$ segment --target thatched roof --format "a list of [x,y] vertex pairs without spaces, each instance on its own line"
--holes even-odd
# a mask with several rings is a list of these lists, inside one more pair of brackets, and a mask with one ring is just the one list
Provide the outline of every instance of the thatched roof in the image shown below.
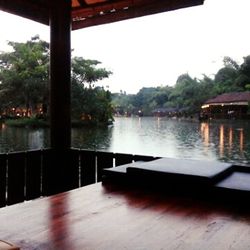
[[239,92],[225,93],[221,95],[219,95],[214,98],[210,99],[205,102],[205,104],[218,104],[227,103],[250,102],[250,92],[248,91],[246,92]]

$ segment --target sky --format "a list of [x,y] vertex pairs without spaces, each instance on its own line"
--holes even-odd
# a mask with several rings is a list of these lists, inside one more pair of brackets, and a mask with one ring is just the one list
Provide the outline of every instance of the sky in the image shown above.
[[[203,73],[211,77],[223,66],[223,56],[229,56],[241,64],[244,56],[250,55],[250,43],[249,20],[250,0],[205,0],[205,5],[177,10],[119,22],[86,28],[72,32],[71,36],[72,42],[73,56],[80,56],[86,59],[95,59],[102,62],[101,66],[113,72],[112,76],[97,83],[113,92],[125,91],[129,94],[136,94],[142,87],[173,86],[178,78],[181,74],[188,73],[193,77],[202,78]],[[1,34],[0,39],[0,51],[8,51],[7,41],[25,42],[38,33],[40,38],[49,42],[49,27],[26,19],[9,14],[0,11]]]

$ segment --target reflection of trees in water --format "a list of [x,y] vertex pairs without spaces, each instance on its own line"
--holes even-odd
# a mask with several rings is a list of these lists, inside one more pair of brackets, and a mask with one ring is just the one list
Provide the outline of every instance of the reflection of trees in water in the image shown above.
[[[224,161],[237,162],[250,162],[250,128],[249,130],[250,121],[228,121],[222,122],[216,121],[212,121],[208,123],[189,122],[169,120],[157,120],[149,118],[134,119],[130,118],[120,118],[115,122],[114,127],[88,128],[76,128],[72,129],[72,147],[86,149],[120,152],[133,153],[138,152],[138,154],[153,155],[170,157],[214,160],[216,159]],[[2,126],[0,130],[0,152],[21,151],[32,149],[45,148],[49,147],[49,129],[38,129],[14,128]]]
[[[49,129],[35,129],[21,128],[2,126],[0,130],[0,153],[18,151],[23,151],[32,149],[36,149],[47,148],[50,146],[49,139]],[[72,129],[72,147],[85,149],[96,150],[107,150],[110,146],[110,142],[112,134],[112,127],[108,127],[92,128],[76,128]]]
[[1,127],[0,134],[0,153],[5,152],[22,151],[32,149],[38,149],[45,148],[49,147],[49,130],[47,129],[32,129],[24,128],[8,127],[4,125]]
[[77,148],[95,150],[105,150],[109,148],[110,146],[110,142],[112,134],[113,127],[111,126],[109,127],[105,127],[85,128],[73,128],[72,131],[72,147]]

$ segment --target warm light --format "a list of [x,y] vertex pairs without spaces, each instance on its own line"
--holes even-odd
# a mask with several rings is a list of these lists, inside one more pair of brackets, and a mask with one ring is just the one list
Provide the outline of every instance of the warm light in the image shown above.
[[161,119],[160,117],[157,117],[157,128],[160,129],[161,121],[160,123]]
[[219,149],[220,157],[223,157],[224,155],[224,127],[222,124],[220,127],[219,142]]
[[242,154],[243,154],[244,144],[244,135],[243,131],[244,133],[243,129],[240,129],[239,133],[240,132],[239,138],[240,152]]
[[202,105],[201,109],[202,107],[202,109],[209,108],[209,105],[205,104],[207,105]]
[[209,124],[207,123],[201,123],[201,131],[203,135],[204,140],[204,144],[207,148],[209,145]]
[[228,153],[232,153],[231,152],[233,141],[233,130],[231,126],[229,129],[229,150],[230,152]]

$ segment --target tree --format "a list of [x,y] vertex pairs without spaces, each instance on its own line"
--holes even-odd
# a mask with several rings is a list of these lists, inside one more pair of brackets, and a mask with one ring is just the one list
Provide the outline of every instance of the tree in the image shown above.
[[143,87],[145,88],[140,89],[138,93],[134,96],[132,104],[133,104],[133,106],[137,108],[137,112],[139,110],[143,111],[143,114],[146,115],[150,115],[152,110],[156,107],[157,104],[156,103],[153,97],[156,92],[156,88],[151,87],[149,88]]
[[190,74],[183,74],[178,77],[175,87],[172,92],[169,98],[170,101],[172,106],[178,108],[185,108],[192,109],[194,105],[194,101],[197,95],[196,96],[198,85],[198,83],[196,79],[192,79],[189,75]]
[[245,90],[249,90],[250,88],[250,56],[247,56],[243,58],[244,60],[242,64],[240,66],[239,71],[239,75],[236,80],[236,84],[242,89]]
[[225,67],[229,67],[235,69],[237,72],[240,68],[240,67],[238,63],[233,59],[231,57],[225,56],[223,60],[224,65]]
[[[49,44],[38,37],[40,36],[35,36],[25,43],[11,42],[7,43],[12,47],[12,52],[4,52],[0,54],[0,89],[1,107],[2,109],[22,107],[26,107],[26,115],[31,111],[35,109],[38,104],[43,104],[44,112],[49,104],[48,96],[49,96],[48,80],[49,62]],[[97,67],[102,63],[96,60],[87,60],[77,56],[72,59],[72,117],[78,119],[86,115],[96,122],[105,122],[112,117],[110,92],[98,87],[94,87],[94,83],[100,80],[108,77],[112,73],[104,68]]]
[[112,99],[112,104],[114,108],[115,113],[118,115],[127,115],[127,116],[133,113],[134,113],[135,109],[134,104],[133,106],[133,101],[134,95],[130,94],[126,94],[126,92],[121,90],[120,93],[113,93],[111,97]]
[[72,117],[77,120],[80,118],[89,122],[98,123],[106,123],[112,118],[111,93],[103,88],[99,87],[95,87],[93,83],[108,77],[112,72],[107,70],[104,68],[96,68],[101,63],[96,60],[87,60],[80,57],[76,57],[72,59]]
[[22,106],[26,108],[26,115],[34,109],[38,103],[48,103],[48,89],[49,49],[49,45],[47,42],[40,40],[39,36],[35,36],[25,43],[9,42],[8,45],[12,47],[13,52],[4,52],[0,54],[0,97],[2,101],[2,105],[6,107],[10,106],[14,108]]
[[220,94],[228,92],[231,92],[242,91],[242,89],[240,87],[236,85],[236,80],[239,75],[239,71],[232,67],[226,66],[222,68],[216,73],[214,81],[215,81],[216,94]]
[[92,86],[93,83],[103,79],[109,77],[112,72],[107,70],[104,68],[98,68],[97,66],[102,63],[96,60],[84,59],[81,57],[74,57],[72,60],[72,77],[73,81],[77,82],[84,85],[86,82],[90,88],[95,86]]

